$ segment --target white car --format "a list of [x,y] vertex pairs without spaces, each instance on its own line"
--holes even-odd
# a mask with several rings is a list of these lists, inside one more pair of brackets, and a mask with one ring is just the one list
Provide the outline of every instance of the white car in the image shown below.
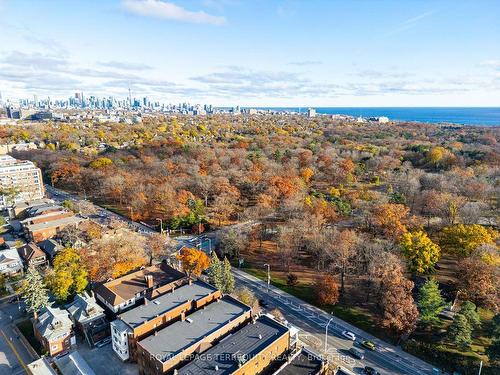
[[351,339],[349,340],[355,341],[356,339],[356,338],[355,334],[349,331],[345,330],[340,334],[346,338]]

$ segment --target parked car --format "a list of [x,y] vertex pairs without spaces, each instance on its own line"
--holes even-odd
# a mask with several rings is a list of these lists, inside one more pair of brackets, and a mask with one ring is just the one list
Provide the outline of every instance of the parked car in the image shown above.
[[349,353],[354,357],[358,359],[363,360],[364,358],[364,353],[360,350],[356,348],[352,347],[349,349]]
[[374,343],[368,340],[363,340],[365,341],[362,341],[361,345],[366,348],[370,350],[375,351],[376,349],[376,347]]
[[380,373],[374,368],[369,366],[365,366],[364,371],[365,374],[370,375],[380,375]]
[[99,348],[101,348],[107,345],[112,341],[111,337],[106,337],[106,338],[102,340],[97,343],[96,342],[96,347]]
[[267,301],[263,299],[259,299],[259,304],[260,306],[265,308],[269,306],[268,302]]
[[343,331],[342,331],[341,335],[344,337],[349,339],[350,340],[355,341],[356,339],[356,338],[355,334],[349,331],[345,330]]

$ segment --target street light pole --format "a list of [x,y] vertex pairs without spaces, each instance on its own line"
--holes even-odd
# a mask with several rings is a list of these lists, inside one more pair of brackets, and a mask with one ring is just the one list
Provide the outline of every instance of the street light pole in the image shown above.
[[326,355],[327,349],[328,332],[328,328],[330,324],[334,318],[332,316],[328,322],[326,326],[325,333],[325,347],[324,349]]
[[483,361],[481,361],[480,364],[478,375],[482,375],[481,374],[483,363]]
[[160,221],[160,233],[163,234],[163,220],[160,218],[156,218],[157,221]]
[[270,281],[271,281],[270,272],[270,266],[269,264],[265,264],[263,265],[267,267],[267,293],[269,293]]

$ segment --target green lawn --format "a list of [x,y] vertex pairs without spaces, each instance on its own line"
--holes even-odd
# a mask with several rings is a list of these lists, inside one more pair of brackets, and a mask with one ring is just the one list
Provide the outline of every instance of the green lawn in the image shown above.
[[[475,335],[469,350],[460,349],[452,345],[440,342],[440,335],[434,335],[421,330],[415,332],[416,343],[418,347],[406,346],[409,352],[424,360],[441,367],[446,367],[451,371],[459,367],[463,374],[468,374],[471,368],[475,367],[481,359],[485,363],[484,374],[493,374],[495,370],[488,367],[487,358],[483,353],[491,340],[487,337],[493,313],[487,310],[478,309],[483,323],[482,327]],[[397,339],[379,325],[376,321],[371,311],[358,306],[351,306],[340,303],[333,306],[320,306],[315,302],[312,284],[298,281],[297,285],[289,286],[285,277],[271,272],[271,284],[290,294],[324,310],[345,321],[388,342],[396,343]],[[242,270],[262,280],[267,280],[267,273],[265,269],[257,268],[248,265]],[[447,328],[449,322],[440,320],[440,324],[432,332]]]
[[[319,306],[315,300],[312,285],[309,283],[299,282],[293,286],[289,286],[286,279],[276,275],[271,272],[271,284],[292,295],[304,301],[322,309],[345,321],[378,337],[387,341],[394,342],[394,337],[390,336],[386,331],[376,324],[371,312],[358,306],[351,306],[340,303],[336,305],[324,306]],[[262,280],[267,280],[267,274],[266,270],[249,267],[245,267],[244,271]]]
[[44,350],[34,335],[32,323],[30,319],[27,319],[16,324],[19,329],[26,339],[31,345],[36,352],[40,355],[44,355]]

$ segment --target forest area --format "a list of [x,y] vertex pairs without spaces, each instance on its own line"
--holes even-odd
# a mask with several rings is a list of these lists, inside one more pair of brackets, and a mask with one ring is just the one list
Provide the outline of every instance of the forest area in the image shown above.
[[[485,363],[484,373],[498,373],[500,361],[499,226],[500,190],[500,128],[451,126],[409,123],[352,123],[335,120],[324,116],[313,118],[287,115],[229,116],[152,116],[144,117],[141,124],[97,123],[92,121],[31,123],[0,128],[1,143],[35,142],[39,149],[14,152],[13,157],[31,160],[42,169],[45,181],[55,187],[76,193],[135,220],[157,225],[161,218],[164,229],[194,231],[217,230],[218,252],[236,265],[241,264],[250,273],[265,279],[265,264],[270,264],[273,284],[380,337],[401,345],[409,352],[449,370],[473,373],[481,360]],[[116,237],[123,229],[113,228],[107,233],[95,233],[99,229],[88,227],[86,233],[94,249],[82,248],[78,256],[87,261],[92,280],[112,276],[114,271],[99,269],[96,254],[106,254],[95,249],[116,246],[130,253],[129,234]],[[128,259],[117,265],[118,275],[141,263]],[[145,246],[152,255],[160,247],[153,242]]]

